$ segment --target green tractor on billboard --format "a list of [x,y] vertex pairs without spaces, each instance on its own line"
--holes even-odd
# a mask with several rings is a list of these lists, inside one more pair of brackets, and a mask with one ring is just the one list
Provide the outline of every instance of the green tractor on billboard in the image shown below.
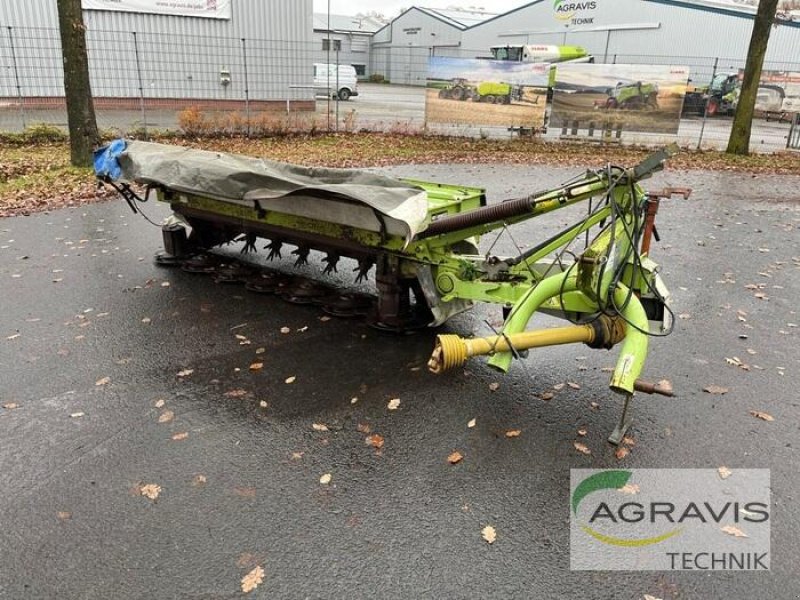
[[608,98],[604,100],[599,100],[595,102],[595,108],[638,110],[656,110],[659,108],[658,103],[658,95],[659,89],[657,84],[648,83],[638,82],[627,84],[620,82],[613,88],[609,88],[606,92]]
[[477,85],[472,85],[464,78],[454,78],[448,87],[440,89],[438,94],[439,98],[463,101],[471,100],[477,102],[500,104],[509,104],[522,98],[522,87],[500,82],[482,82]]

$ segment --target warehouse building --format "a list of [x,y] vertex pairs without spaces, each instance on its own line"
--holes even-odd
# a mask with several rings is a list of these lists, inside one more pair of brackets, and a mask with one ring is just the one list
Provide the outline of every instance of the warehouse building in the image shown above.
[[385,23],[370,16],[350,16],[321,13],[315,13],[313,21],[314,25],[313,46],[314,62],[352,65],[360,79],[367,78],[370,74],[370,54],[372,37],[374,33],[383,27]]
[[[239,108],[244,101],[257,108],[269,105],[284,106],[289,99],[313,110],[312,73],[312,0],[196,0],[169,4],[158,0],[83,0],[92,87],[97,105],[135,108],[141,104],[156,105],[169,102],[170,107],[197,104],[198,98],[220,108]],[[56,4],[55,0],[0,1],[0,100],[23,101],[27,104],[63,102],[63,70]]]
[[[508,44],[582,45],[601,62],[668,64],[688,65],[700,79],[708,77],[714,68],[729,70],[744,67],[756,8],[748,5],[699,0],[535,0],[503,14],[489,17],[464,26],[434,18],[427,9],[411,8],[375,35],[373,42],[374,68],[394,74],[393,81],[423,85],[426,55],[453,55],[467,58],[488,57],[492,46]],[[765,69],[800,71],[800,22],[784,14],[776,23],[771,35]]]
[[371,69],[373,73],[380,74],[393,83],[411,85],[425,85],[428,58],[432,56],[459,56],[463,33],[470,28],[495,15],[491,13],[462,10],[441,10],[414,6],[403,12],[380,30],[375,33],[372,40],[372,56]]

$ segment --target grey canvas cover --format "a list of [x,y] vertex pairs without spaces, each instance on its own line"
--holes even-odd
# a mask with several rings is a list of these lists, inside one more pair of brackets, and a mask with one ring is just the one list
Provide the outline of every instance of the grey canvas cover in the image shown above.
[[157,184],[173,190],[266,210],[273,210],[378,231],[386,230],[390,234],[402,235],[408,242],[427,225],[427,196],[423,189],[392,178],[361,170],[308,167],[220,152],[199,150],[177,146],[130,140],[118,160],[125,180],[142,184]]

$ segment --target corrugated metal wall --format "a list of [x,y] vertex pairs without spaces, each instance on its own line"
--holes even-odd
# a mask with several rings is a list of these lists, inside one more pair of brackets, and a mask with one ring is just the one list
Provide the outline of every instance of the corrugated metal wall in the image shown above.
[[[310,99],[311,92],[289,86],[311,84],[313,63],[312,0],[234,0],[231,20],[86,10],[83,15],[86,24],[93,92],[96,96],[138,97],[140,81],[146,98],[186,98],[239,99],[245,96],[245,64],[250,99]],[[16,72],[24,82],[22,92],[24,96],[63,96],[63,75],[55,0],[0,0],[0,98],[17,96],[14,60],[16,56]],[[221,70],[230,72],[230,85],[221,85]]]
[[[702,10],[683,4],[661,0],[595,0],[596,9],[576,12],[576,17],[594,20],[591,24],[573,24],[555,19],[554,4],[548,0],[538,0],[516,10],[469,29],[462,34],[462,46],[466,49],[486,51],[491,45],[502,43],[531,43],[583,45],[601,59],[606,55],[606,44],[609,63],[616,54],[619,62],[647,62],[646,57],[726,58],[729,62],[745,60],[753,23],[752,19],[715,10]],[[797,63],[800,59],[800,23],[781,25],[773,30],[766,59],[771,64],[785,61]],[[607,31],[584,31],[588,29],[654,23],[661,25],[656,29],[613,30],[609,36]]]
[[314,56],[314,62],[323,63],[331,62],[335,64],[337,60],[337,55],[332,46],[330,56],[327,51],[323,49],[323,39],[339,40],[342,48],[338,54],[338,63],[346,65],[364,65],[364,77],[369,76],[370,54],[370,36],[360,34],[344,33],[330,33],[326,31],[315,31],[313,36]]

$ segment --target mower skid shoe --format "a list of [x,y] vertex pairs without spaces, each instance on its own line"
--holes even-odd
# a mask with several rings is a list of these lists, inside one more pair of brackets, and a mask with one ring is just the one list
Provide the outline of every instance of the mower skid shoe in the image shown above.
[[608,442],[616,446],[620,445],[632,423],[630,404],[634,394],[625,394],[622,413],[619,422],[608,438]]

